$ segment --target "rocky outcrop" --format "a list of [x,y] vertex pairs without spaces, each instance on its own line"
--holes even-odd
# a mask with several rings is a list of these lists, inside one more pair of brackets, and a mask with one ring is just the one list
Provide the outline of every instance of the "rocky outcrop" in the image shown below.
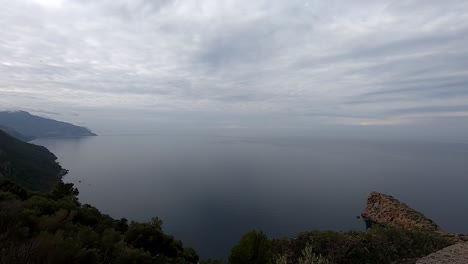
[[412,228],[416,227],[431,231],[441,231],[438,225],[436,224],[430,219],[426,217],[421,213],[413,209],[391,196],[377,192],[373,192],[368,196],[366,209],[361,215],[366,223],[367,227],[370,227],[374,224],[407,228]]
[[468,263],[468,235],[447,233],[440,229],[440,227],[430,219],[426,217],[421,213],[413,209],[391,196],[377,192],[372,192],[368,197],[365,211],[361,215],[365,221],[368,228],[375,224],[389,226],[407,228],[419,228],[437,233],[448,240],[455,244],[449,247],[443,249],[418,260],[417,264],[448,263]]

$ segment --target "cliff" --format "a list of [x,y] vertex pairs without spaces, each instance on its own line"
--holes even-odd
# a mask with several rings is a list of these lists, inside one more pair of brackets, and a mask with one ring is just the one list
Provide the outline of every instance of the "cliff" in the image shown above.
[[421,213],[415,210],[391,196],[377,192],[372,192],[368,197],[365,211],[361,215],[366,223],[367,227],[370,227],[375,224],[407,228],[412,228],[416,227],[431,231],[440,231],[440,227],[430,219],[426,217]]

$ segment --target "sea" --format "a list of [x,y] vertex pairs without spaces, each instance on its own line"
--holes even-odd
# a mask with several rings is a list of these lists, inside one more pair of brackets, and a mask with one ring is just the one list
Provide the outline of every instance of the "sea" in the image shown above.
[[149,221],[153,216],[162,219],[164,231],[183,241],[185,246],[194,248],[202,258],[217,258],[226,259],[231,249],[245,232],[262,229],[270,238],[293,237],[303,231],[322,230],[346,231],[355,230],[365,230],[365,223],[358,217],[366,206],[366,199],[370,192],[377,191],[394,196],[432,219],[448,232],[468,233],[468,144],[416,141],[312,137],[263,137],[196,135],[150,134],[146,135],[102,135],[94,137],[51,139],[36,139],[33,143],[45,146],[58,157],[58,162],[69,171],[63,181],[74,183],[79,190],[79,200],[97,207],[100,211],[113,217],[137,221]]

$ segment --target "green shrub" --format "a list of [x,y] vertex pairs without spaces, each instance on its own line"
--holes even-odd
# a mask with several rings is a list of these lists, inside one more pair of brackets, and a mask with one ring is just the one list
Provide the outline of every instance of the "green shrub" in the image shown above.
[[222,260],[216,259],[209,259],[205,260],[201,260],[200,263],[201,264],[224,264],[226,263]]
[[17,264],[38,263],[61,263],[76,264],[80,263],[93,264],[107,263],[130,264],[136,263],[187,264],[198,263],[198,255],[194,250],[184,248],[181,242],[166,234],[162,231],[161,222],[157,217],[148,223],[133,223],[128,226],[127,219],[115,220],[89,205],[81,205],[75,198],[77,192],[73,185],[66,184],[58,186],[53,193],[35,193],[26,191],[10,183],[6,184],[0,183],[0,197],[8,198],[0,201],[0,263],[13,263]]
[[246,234],[241,238],[239,242],[232,250],[229,259],[229,264],[268,264],[272,262],[271,246],[271,242],[263,232],[251,231]]
[[311,246],[310,253],[324,257],[333,263],[384,263],[393,263],[409,259],[413,259],[422,257],[450,245],[451,242],[435,233],[427,231],[414,229],[405,229],[389,227],[378,227],[376,226],[366,232],[360,232],[354,231],[345,233],[329,231],[322,231],[305,232],[300,234],[294,239],[279,239],[273,240],[272,248],[274,255],[287,255],[293,263],[298,263],[299,259],[307,245]]
[[301,264],[328,264],[330,263],[327,259],[320,255],[313,253],[312,246],[308,245],[302,250],[302,257],[300,257],[298,263]]

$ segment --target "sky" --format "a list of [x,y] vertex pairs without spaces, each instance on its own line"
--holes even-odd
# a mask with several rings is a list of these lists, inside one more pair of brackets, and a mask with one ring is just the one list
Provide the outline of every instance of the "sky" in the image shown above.
[[157,131],[168,126],[182,132],[188,129],[203,129],[228,133],[262,133],[278,131],[282,133],[310,134],[314,133],[426,137],[444,140],[468,140],[468,0],[339,1],[255,0],[131,0],[0,0],[0,110],[25,110],[40,115],[88,126],[97,132],[108,133]]

